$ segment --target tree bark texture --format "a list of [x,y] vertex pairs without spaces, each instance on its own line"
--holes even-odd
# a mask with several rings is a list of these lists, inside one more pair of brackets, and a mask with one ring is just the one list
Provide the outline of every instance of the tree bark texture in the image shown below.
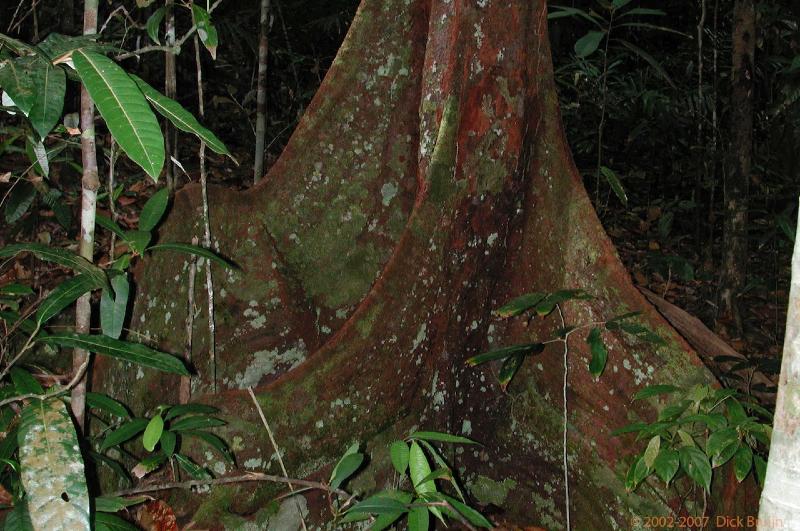
[[[583,288],[598,298],[564,306],[565,320],[575,323],[611,317],[625,311],[642,310],[646,323],[669,342],[657,349],[624,337],[609,336],[610,362],[598,383],[587,372],[588,353],[581,340],[570,344],[568,449],[572,521],[575,529],[630,528],[632,515],[665,514],[677,498],[658,499],[650,488],[625,493],[624,472],[637,445],[609,433],[634,419],[654,419],[657,404],[630,400],[645,384],[707,382],[713,379],[686,345],[635,289],[596,216],[573,163],[562,130],[549,50],[545,2],[536,0],[364,0],[329,73],[281,157],[260,184],[244,194],[212,187],[209,201],[216,248],[241,266],[241,272],[216,271],[217,375],[224,391],[210,395],[212,368],[202,354],[208,339],[202,327],[195,328],[196,400],[221,406],[229,423],[222,433],[245,468],[276,471],[272,450],[245,390],[254,386],[292,476],[326,478],[332,464],[352,442],[361,441],[372,458],[370,469],[348,486],[365,491],[383,488],[392,477],[386,443],[415,429],[432,429],[470,436],[485,445],[449,454],[479,508],[502,507],[500,519],[558,530],[565,522],[561,437],[562,349],[557,345],[527,362],[504,394],[496,383],[497,367],[467,368],[465,358],[492,348],[549,337],[560,321],[495,320],[491,311],[514,296],[531,291]],[[189,258],[163,254],[141,266],[133,322],[141,338],[175,353],[181,351]],[[135,369],[123,370],[106,362],[97,383],[131,404],[167,402],[176,385],[172,377]],[[185,497],[197,521],[253,517],[278,489],[227,486],[205,500]],[[188,187],[176,196],[173,210],[160,235],[162,241],[188,241],[201,230],[199,188]],[[215,456],[199,461],[220,473],[229,469]],[[311,502],[312,519],[325,520],[324,505]],[[198,309],[205,296],[197,291]]]
[[800,418],[798,418],[797,409],[800,402],[800,239],[796,238],[792,261],[792,271],[788,311],[781,369],[767,471],[759,509],[759,530],[782,528],[793,529],[800,527],[800,429]]
[[724,197],[723,267],[720,291],[720,316],[722,320],[735,324],[736,332],[741,332],[741,319],[737,299],[746,283],[748,253],[747,230],[749,188],[753,151],[753,104],[755,35],[755,12],[753,0],[736,0],[733,13],[731,109],[731,165],[725,180]]

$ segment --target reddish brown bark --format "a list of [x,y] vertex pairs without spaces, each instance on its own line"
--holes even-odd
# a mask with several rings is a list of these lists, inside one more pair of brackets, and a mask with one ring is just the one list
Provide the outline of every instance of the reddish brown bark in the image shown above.
[[[415,427],[467,434],[486,446],[450,455],[479,506],[501,505],[505,521],[558,529],[565,519],[561,456],[562,351],[554,347],[527,363],[504,395],[496,384],[496,367],[467,368],[464,359],[489,348],[540,338],[561,325],[552,318],[534,325],[494,320],[490,312],[509,298],[528,291],[583,287],[598,298],[563,308],[570,323],[610,317],[624,311],[643,309],[646,322],[670,342],[658,350],[623,338],[607,337],[612,352],[606,373],[597,383],[588,375],[586,350],[579,340],[570,346],[569,443],[572,524],[575,529],[629,528],[631,516],[661,513],[665,508],[646,488],[629,495],[622,486],[625,459],[636,449],[629,439],[612,438],[609,432],[636,418],[654,416],[652,405],[629,400],[636,390],[649,383],[709,381],[710,374],[632,285],[588,200],[564,139],[552,75],[545,5],[542,1],[454,0],[365,0],[335,62],[287,148],[261,185],[244,194],[218,189],[211,192],[211,218],[220,250],[242,266],[243,274],[218,274],[218,379],[229,391],[204,398],[225,408],[230,423],[224,437],[233,442],[240,464],[268,462],[272,451],[243,387],[254,384],[291,474],[303,476],[326,468],[354,440],[366,442],[375,469],[389,473],[385,443]],[[155,256],[142,271],[134,318],[139,333],[165,348],[178,352],[184,340],[171,324],[182,322],[188,259]],[[105,369],[99,382],[130,400],[168,401],[173,378],[147,373],[137,383],[132,374]],[[198,230],[199,190],[190,187],[178,196],[161,239],[188,241]],[[275,490],[243,491],[215,498],[215,510],[251,516]],[[209,391],[211,370],[201,353],[205,338],[198,327],[195,338],[200,393]],[[360,489],[381,488],[383,475],[367,472]],[[208,519],[208,503],[198,513]]]

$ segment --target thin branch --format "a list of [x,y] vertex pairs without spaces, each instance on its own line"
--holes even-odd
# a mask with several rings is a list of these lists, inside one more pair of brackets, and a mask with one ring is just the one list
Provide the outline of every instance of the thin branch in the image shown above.
[[25,394],[12,397],[0,401],[0,407],[15,402],[31,399],[38,399],[43,401],[63,394],[69,391],[79,383],[86,372],[91,358],[87,356],[80,367],[71,380],[65,387],[45,394]]
[[[274,438],[272,431],[251,387],[248,387],[248,391],[261,419],[269,437],[271,443],[275,451],[281,470],[285,477],[289,477],[281,455],[280,450]],[[298,512],[300,516],[303,529],[307,531],[305,522],[299,502],[296,500]],[[288,485],[290,492],[294,492],[293,486],[290,482]]]
[[[563,340],[564,347],[563,360],[564,365],[563,380],[563,465],[564,480],[565,500],[566,527],[567,531],[570,531],[570,502],[569,485],[568,462],[567,435],[568,437],[568,405],[567,400],[568,378],[568,342],[569,332]],[[556,305],[561,323],[562,327],[565,327],[565,320],[560,305]]]
[[191,480],[183,482],[174,482],[143,486],[114,492],[112,495],[117,496],[127,496],[158,491],[176,489],[188,489],[193,487],[209,485],[220,485],[236,483],[257,482],[269,482],[299,485],[305,487],[332,493],[345,498],[349,498],[351,494],[341,489],[335,489],[324,483],[253,472],[244,475],[210,479],[198,480]]

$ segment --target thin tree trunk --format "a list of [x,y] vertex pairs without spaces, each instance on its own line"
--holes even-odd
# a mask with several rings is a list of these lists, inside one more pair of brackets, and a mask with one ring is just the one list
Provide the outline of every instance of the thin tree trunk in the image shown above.
[[[165,165],[167,185],[171,193],[176,189],[178,177],[176,173],[176,168],[171,159],[177,155],[177,133],[175,129],[169,121],[165,119],[165,138],[167,159]],[[170,51],[165,54],[165,95],[172,99],[176,99],[176,55]],[[174,7],[174,0],[165,0],[165,7],[166,11],[165,22],[166,23],[165,42],[166,46],[174,46],[176,38]]]
[[767,471],[759,512],[759,529],[797,529],[800,522],[800,418],[797,414],[797,405],[800,401],[800,238],[796,237],[791,268],[791,282],[781,369]]
[[259,182],[264,171],[264,167],[266,126],[266,95],[267,73],[268,41],[268,34],[269,28],[268,17],[270,0],[261,0],[260,25],[260,37],[258,59],[257,96],[257,108],[256,129],[254,167],[254,184]]
[[749,183],[752,162],[753,94],[753,65],[755,49],[755,14],[753,0],[736,0],[734,7],[733,36],[732,41],[731,146],[732,159],[730,171],[725,181],[724,192],[724,204],[725,218],[723,240],[722,280],[720,294],[720,316],[724,322],[733,322],[738,333],[743,329],[737,299],[745,285],[747,272],[746,267],[748,256],[747,233]]
[[[81,209],[81,226],[79,248],[79,254],[91,262],[93,258],[96,204],[99,185],[94,126],[94,104],[86,88],[81,86],[81,146],[83,170],[81,185],[82,190]],[[81,431],[85,425],[86,375],[71,391],[71,406],[73,414]],[[90,332],[91,314],[90,294],[86,294],[78,299],[76,307],[76,332],[85,333]],[[84,35],[96,35],[97,28],[98,0],[86,0],[84,6]],[[84,365],[89,353],[82,349],[75,349],[73,355],[73,371],[78,372]]]

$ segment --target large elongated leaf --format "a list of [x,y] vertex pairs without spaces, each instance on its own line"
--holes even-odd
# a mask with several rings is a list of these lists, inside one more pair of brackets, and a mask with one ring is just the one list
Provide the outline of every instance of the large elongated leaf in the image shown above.
[[34,76],[35,97],[28,117],[34,129],[42,140],[52,130],[61,117],[66,89],[66,75],[63,69],[42,59],[43,67],[36,68],[33,72]]
[[11,192],[6,203],[5,212],[5,219],[8,224],[13,224],[23,216],[29,209],[35,198],[36,190],[30,182],[26,181],[22,181],[17,184]]
[[105,121],[109,130],[120,146],[133,161],[143,168],[148,175],[157,181],[165,160],[164,140],[156,118],[136,84],[123,69],[105,56],[83,50],[76,50],[72,57],[77,72]]
[[9,245],[0,249],[0,258],[9,257],[13,256],[21,252],[32,252],[39,258],[43,260],[53,262],[66,267],[70,268],[79,273],[83,273],[91,276],[104,285],[108,282],[105,272],[100,268],[94,265],[84,258],[69,251],[63,249],[51,247],[46,245],[33,243],[22,243]]
[[599,46],[606,33],[605,31],[590,31],[575,42],[574,49],[577,56],[581,58],[585,58],[595,52]]
[[127,312],[127,308],[129,295],[129,283],[127,279],[127,275],[124,273],[111,278],[111,284],[114,292],[108,288],[104,289],[101,297],[100,314],[103,333],[107,336],[116,339],[120,337]]
[[589,371],[595,378],[599,378],[603,372],[607,362],[608,356],[608,351],[602,339],[601,329],[594,327],[587,336],[586,341],[590,347],[592,355],[589,365]]
[[104,286],[104,282],[99,282],[96,277],[85,274],[80,274],[59,284],[48,296],[39,307],[36,314],[36,320],[39,325],[43,324],[74,302],[82,295],[94,289],[100,288]]
[[213,132],[202,126],[194,116],[174,100],[165,96],[143,80],[135,75],[130,75],[156,111],[166,118],[177,128],[185,132],[192,133],[205,142],[208,147],[217,153],[229,156],[233,159],[232,155],[224,144]]
[[422,449],[416,442],[412,442],[410,447],[409,464],[409,473],[416,492],[420,495],[437,491],[435,484],[432,480],[425,480],[431,473],[431,469],[427,457]]
[[123,424],[118,428],[110,433],[104,438],[100,448],[102,451],[129,440],[145,430],[149,422],[149,419],[137,418],[129,421]]
[[165,187],[155,192],[145,204],[142,209],[139,219],[139,231],[152,231],[163,217],[169,202],[169,189]]
[[66,529],[75,530],[90,529],[89,497],[82,458],[74,426],[64,403],[59,400],[39,401],[35,400],[23,409],[21,425],[18,435],[22,482],[26,492],[28,505],[34,529],[39,530]]
[[161,251],[168,250],[181,252],[194,255],[211,260],[226,268],[237,269],[236,266],[227,261],[211,251],[201,247],[189,244],[181,243],[162,243],[151,246],[146,250],[150,251]]
[[32,72],[38,68],[42,68],[44,61],[39,58],[31,56],[19,57],[6,62],[0,66],[0,86],[10,97],[16,106],[24,115],[28,116],[35,100],[35,77]]
[[530,344],[523,344],[506,347],[474,356],[466,360],[466,363],[471,366],[475,366],[489,361],[507,358],[514,355],[521,354],[540,354],[544,349],[545,345],[541,343],[534,343]]
[[124,360],[132,363],[166,372],[189,376],[190,373],[177,357],[155,350],[142,344],[123,341],[104,336],[70,333],[58,333],[38,338],[37,342],[65,347],[78,348]]

